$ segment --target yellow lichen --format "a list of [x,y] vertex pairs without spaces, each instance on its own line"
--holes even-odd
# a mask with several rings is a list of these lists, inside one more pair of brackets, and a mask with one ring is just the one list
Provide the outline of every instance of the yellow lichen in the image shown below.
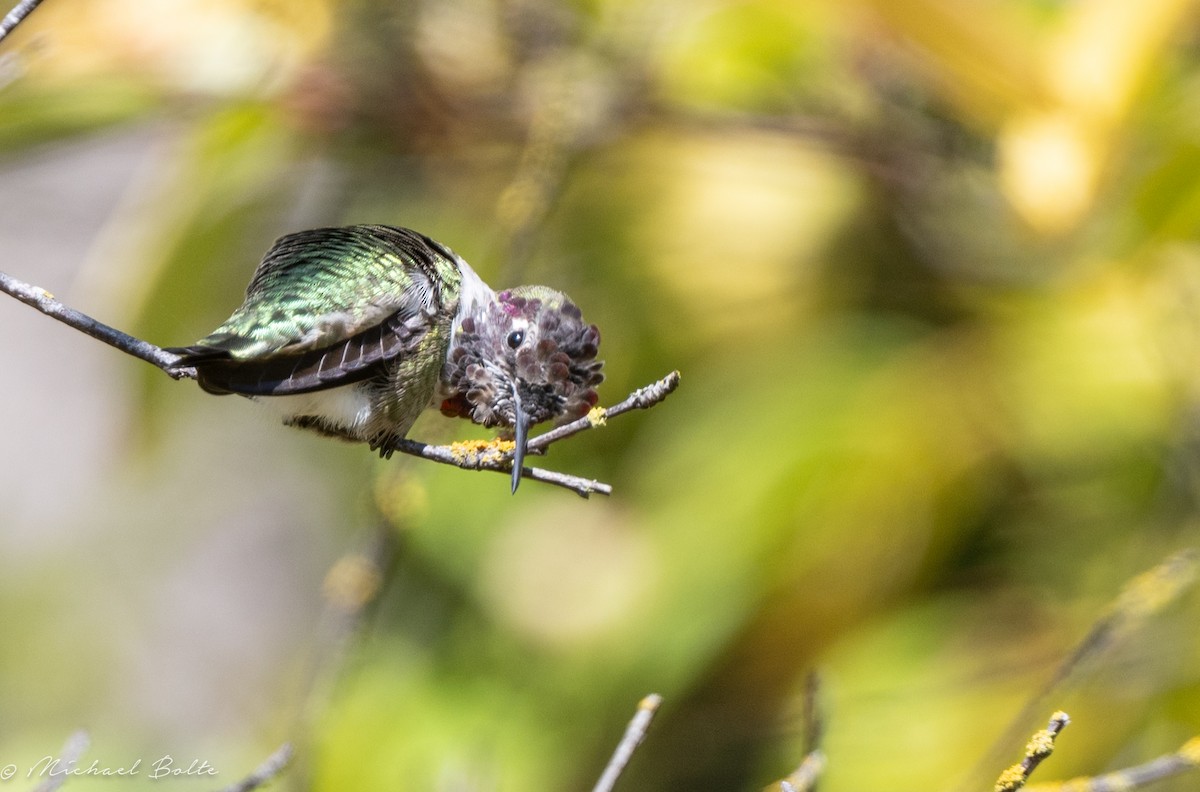
[[598,406],[591,409],[587,415],[587,419],[593,428],[606,425],[607,416],[607,412],[605,408]]
[[1054,735],[1047,730],[1042,730],[1033,735],[1026,747],[1026,757],[1032,757],[1045,756],[1053,750],[1054,742]]
[[1026,779],[1025,770],[1021,764],[1016,764],[1011,766],[1001,773],[996,782],[995,787],[995,792],[1011,792],[1020,788],[1024,783]]
[[515,448],[515,441],[496,438],[490,440],[478,439],[459,441],[450,444],[449,448],[456,461],[463,463],[480,459],[490,455],[500,455],[512,453]]
[[656,711],[662,703],[662,698],[660,695],[652,693],[644,697],[638,704],[638,710],[645,711]]
[[1179,756],[1194,765],[1200,765],[1200,736],[1196,736],[1185,743],[1178,752]]

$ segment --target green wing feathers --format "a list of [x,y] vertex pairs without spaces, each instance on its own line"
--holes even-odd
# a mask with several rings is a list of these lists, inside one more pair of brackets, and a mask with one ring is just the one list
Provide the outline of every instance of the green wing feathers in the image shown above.
[[371,225],[309,230],[280,238],[266,254],[250,282],[243,305],[211,334],[191,346],[168,350],[181,356],[178,366],[195,366],[201,386],[213,392],[270,395],[301,393],[347,384],[372,376],[381,364],[411,352],[432,326],[448,322],[456,310],[461,278],[453,253],[438,243],[409,229]]

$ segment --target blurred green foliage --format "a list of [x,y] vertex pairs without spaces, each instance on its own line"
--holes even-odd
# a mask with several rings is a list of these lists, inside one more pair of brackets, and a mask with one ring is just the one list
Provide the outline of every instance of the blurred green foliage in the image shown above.
[[[512,499],[502,478],[370,455],[316,440],[288,441],[285,473],[322,483],[305,494],[344,519],[328,542],[347,554],[380,509],[396,547],[361,626],[315,688],[295,666],[282,667],[275,721],[208,738],[249,765],[280,738],[301,740],[301,758],[286,782],[296,789],[561,790],[589,788],[642,694],[662,693],[665,707],[622,784],[627,790],[759,789],[802,759],[801,701],[807,671],[824,671],[828,719],[826,789],[986,787],[995,778],[973,767],[1130,577],[1198,538],[1200,287],[1195,3],[1168,0],[1061,3],[858,0],[854,3],[492,0],[187,4],[124,23],[95,1],[76,12],[50,0],[9,49],[29,63],[0,93],[0,145],[10,158],[49,140],[142,123],[166,130],[170,145],[118,206],[93,296],[138,335],[166,345],[198,338],[227,314],[271,239],[296,228],[369,221],[409,225],[452,245],[495,286],[542,281],[566,289],[602,329],[608,403],[676,368],[684,384],[666,403],[555,447],[548,465],[614,483],[613,498],[586,502],[528,484]],[[1196,595],[1186,595],[1086,669],[1020,729],[1032,733],[1058,707],[1076,718],[1039,778],[1098,773],[1166,753],[1200,730]],[[138,416],[115,463],[128,469],[127,498],[164,483],[148,470],[179,454],[180,388],[147,366],[127,397]],[[197,440],[186,449],[232,477],[253,477],[272,455],[240,453],[283,429],[264,424],[248,430],[237,453]],[[413,435],[440,441],[473,431],[432,415]],[[295,639],[319,657],[333,640],[319,631]],[[250,406],[225,402],[204,415],[214,422]],[[189,493],[217,487],[190,472]],[[94,507],[115,515],[127,507],[114,498]],[[1015,742],[992,772],[1021,755]]]

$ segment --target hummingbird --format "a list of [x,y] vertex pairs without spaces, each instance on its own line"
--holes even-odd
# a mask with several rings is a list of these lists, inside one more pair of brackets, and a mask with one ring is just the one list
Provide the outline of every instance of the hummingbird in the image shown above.
[[281,411],[284,424],[367,445],[387,457],[425,409],[440,405],[441,413],[512,433],[515,443],[512,464],[512,493],[518,489],[530,426],[553,418],[562,423],[586,414],[599,400],[595,388],[603,380],[602,361],[596,360],[600,336],[596,326],[584,323],[580,309],[563,293],[544,286],[522,286],[494,292],[459,255],[443,244],[413,230],[385,225],[357,225],[301,231],[278,238],[256,267],[243,302],[224,323],[193,345],[166,349],[179,357],[175,368],[193,367],[200,387],[213,394],[241,394]]

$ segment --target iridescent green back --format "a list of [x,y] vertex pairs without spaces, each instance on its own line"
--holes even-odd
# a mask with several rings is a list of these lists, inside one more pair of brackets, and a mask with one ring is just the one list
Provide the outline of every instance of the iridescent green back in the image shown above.
[[[248,286],[245,302],[213,333],[189,347],[170,350],[184,357],[180,364],[196,367],[200,384],[210,391],[265,395],[302,393],[346,384],[370,377],[383,363],[412,353],[432,329],[448,326],[457,308],[461,278],[453,253],[435,241],[408,229],[372,225],[309,230],[283,237],[267,252]],[[433,333],[441,344],[444,332]]]

